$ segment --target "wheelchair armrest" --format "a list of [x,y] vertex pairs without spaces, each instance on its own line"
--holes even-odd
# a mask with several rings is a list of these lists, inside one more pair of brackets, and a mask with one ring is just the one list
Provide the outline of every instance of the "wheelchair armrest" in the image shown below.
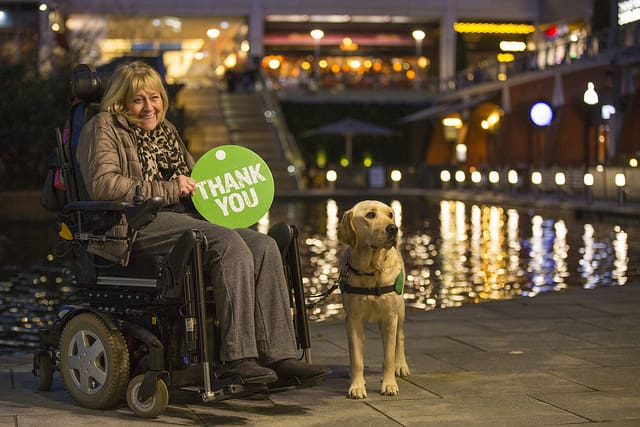
[[63,213],[70,213],[78,211],[94,212],[103,211],[122,211],[127,203],[123,202],[105,201],[74,201],[66,204],[63,209]]
[[136,230],[152,221],[157,213],[165,206],[166,202],[164,198],[160,197],[155,197],[135,203],[108,201],[76,201],[68,203],[64,206],[63,213],[82,212],[93,213],[100,212],[123,212],[127,218],[127,222],[132,229]]
[[128,204],[124,206],[124,211],[128,224],[132,229],[136,230],[152,221],[157,213],[167,204],[163,197],[152,197],[154,198],[147,199],[140,203]]

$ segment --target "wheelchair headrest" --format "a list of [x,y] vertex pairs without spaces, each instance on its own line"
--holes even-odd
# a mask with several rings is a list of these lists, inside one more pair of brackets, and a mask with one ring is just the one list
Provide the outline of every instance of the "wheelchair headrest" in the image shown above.
[[80,64],[73,69],[72,74],[71,85],[72,95],[86,102],[98,102],[102,97],[110,76],[97,72],[93,66],[85,64]]

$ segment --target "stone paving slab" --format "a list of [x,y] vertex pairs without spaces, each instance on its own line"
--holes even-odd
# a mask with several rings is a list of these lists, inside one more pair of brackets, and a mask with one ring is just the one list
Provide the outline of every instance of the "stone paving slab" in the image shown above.
[[456,321],[446,321],[437,319],[428,319],[417,321],[412,321],[412,316],[409,315],[404,328],[406,335],[416,339],[425,339],[428,343],[428,339],[442,336],[442,333],[445,329],[449,335],[480,335],[493,331],[485,325],[489,324],[505,324],[505,319],[495,320]]
[[173,390],[167,411],[155,420],[142,420],[134,416],[124,404],[112,411],[94,411],[77,406],[64,389],[59,374],[55,373],[53,391],[37,392],[37,379],[31,375],[31,355],[0,356],[0,427],[48,426],[207,426],[220,425],[303,426],[348,425],[372,427],[383,426],[549,426],[572,425],[640,426],[640,284],[630,284],[624,287],[583,291],[577,290],[527,299],[493,302],[426,312],[409,310],[405,329],[411,377],[399,380],[400,395],[395,397],[381,396],[378,391],[382,357],[382,344],[375,325],[367,325],[366,375],[368,398],[354,401],[346,397],[349,384],[348,354],[344,321],[339,319],[310,323],[313,362],[330,366],[334,372],[323,385],[309,389],[203,404],[194,393]]
[[535,393],[534,396],[541,401],[575,414],[579,414],[583,417],[591,422],[611,422],[615,421],[617,426],[619,422],[626,422],[636,426],[640,425],[640,390],[624,391],[620,390],[614,391],[593,391],[580,394],[566,393]]
[[575,382],[568,378],[564,378],[553,374],[534,370],[528,370],[520,373],[512,372],[500,373],[481,371],[470,371],[451,374],[426,375],[411,377],[411,381],[435,394],[447,399],[463,397],[484,396],[518,395],[527,394],[542,390],[553,392],[582,392],[591,391],[589,387]]
[[563,425],[585,422],[584,418],[530,397],[521,395],[488,396],[466,396],[456,399],[443,399],[426,402],[422,402],[406,400],[388,401],[373,405],[381,411],[388,414],[402,425],[407,426],[423,426],[427,425],[448,426],[503,426],[507,427],[526,426],[540,426]]
[[591,362],[580,357],[565,353],[540,349],[526,351],[511,351],[511,352],[499,351],[483,352],[480,363],[477,354],[466,353],[448,354],[446,359],[448,363],[463,370],[470,371],[486,371],[498,373],[517,373],[532,370],[548,370],[554,368],[575,368],[586,369],[601,366],[596,363]]
[[602,308],[596,307],[592,307],[578,304],[557,302],[557,303],[538,304],[524,303],[514,303],[501,306],[492,307],[493,311],[503,314],[511,319],[530,319],[533,317],[537,319],[552,318],[588,318],[603,314]]
[[620,366],[622,367],[637,366],[640,360],[640,348],[625,348],[620,350],[613,348],[599,348],[595,349],[570,350],[565,352],[572,356],[595,364],[599,366]]
[[[412,353],[416,351],[442,358],[446,355],[452,353],[468,352],[473,353],[483,353],[483,350],[459,339],[458,337],[450,336],[440,336],[436,337],[431,337],[427,339],[423,339],[420,344],[412,344],[416,348],[412,349]],[[406,345],[408,346],[412,345],[410,342]]]
[[[631,389],[640,390],[640,366],[636,362],[636,366],[628,367],[601,367],[588,369],[574,368],[553,369],[552,372],[556,375],[586,386],[594,390],[608,390]],[[640,408],[640,399],[637,404]]]
[[603,325],[588,320],[562,317],[540,318],[536,317],[535,322],[530,319],[512,319],[507,322],[503,321],[480,321],[475,324],[490,332],[507,333],[522,333],[525,331],[531,334],[541,332],[543,333],[549,330],[553,330],[563,334],[572,335],[578,332],[598,332],[603,330],[607,330]]
[[592,344],[603,347],[640,347],[640,330],[634,331],[627,330],[621,331],[610,331],[586,332],[577,332],[573,333],[573,337],[583,342]]
[[459,336],[455,338],[470,346],[486,351],[502,351],[506,352],[515,351],[528,351],[539,348],[551,348],[555,350],[570,349],[577,349],[598,347],[597,344],[585,341],[560,333],[553,331],[546,331],[542,333],[530,333],[525,330],[521,333],[504,333],[486,334],[482,336]]

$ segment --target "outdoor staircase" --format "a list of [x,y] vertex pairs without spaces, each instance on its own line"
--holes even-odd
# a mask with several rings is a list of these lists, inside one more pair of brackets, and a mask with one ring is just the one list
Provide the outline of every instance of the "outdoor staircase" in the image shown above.
[[222,93],[218,95],[221,109],[229,135],[231,144],[240,145],[255,152],[262,157],[271,170],[274,180],[276,193],[297,190],[298,186],[295,179],[287,170],[290,164],[275,127],[265,116],[265,108],[262,95],[258,91],[248,93]]
[[229,144],[242,146],[255,152],[262,157],[271,170],[274,180],[276,196],[279,192],[294,191],[298,189],[296,178],[289,173],[287,169],[291,163],[288,159],[275,126],[266,120],[264,101],[260,92],[244,93],[223,93],[212,87],[200,87],[194,88],[184,87],[177,95],[176,106],[184,109],[186,124],[184,134],[189,150],[196,160],[205,153],[215,147]]
[[215,147],[230,144],[230,136],[226,126],[220,106],[219,94],[215,88],[209,87],[190,88],[186,87],[179,91],[176,102],[177,107],[184,108],[185,119],[186,123],[185,130],[183,136],[188,146],[189,150],[196,160],[203,154]]

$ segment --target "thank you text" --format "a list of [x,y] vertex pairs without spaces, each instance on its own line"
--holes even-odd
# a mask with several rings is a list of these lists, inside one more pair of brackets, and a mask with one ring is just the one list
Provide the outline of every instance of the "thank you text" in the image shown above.
[[270,170],[262,158],[249,149],[238,146],[228,145],[215,148],[206,153],[198,161],[194,167],[192,176],[196,181],[196,191],[193,197],[194,204],[199,213],[210,222],[232,228],[246,227],[254,224],[268,212],[274,197],[274,181]]

